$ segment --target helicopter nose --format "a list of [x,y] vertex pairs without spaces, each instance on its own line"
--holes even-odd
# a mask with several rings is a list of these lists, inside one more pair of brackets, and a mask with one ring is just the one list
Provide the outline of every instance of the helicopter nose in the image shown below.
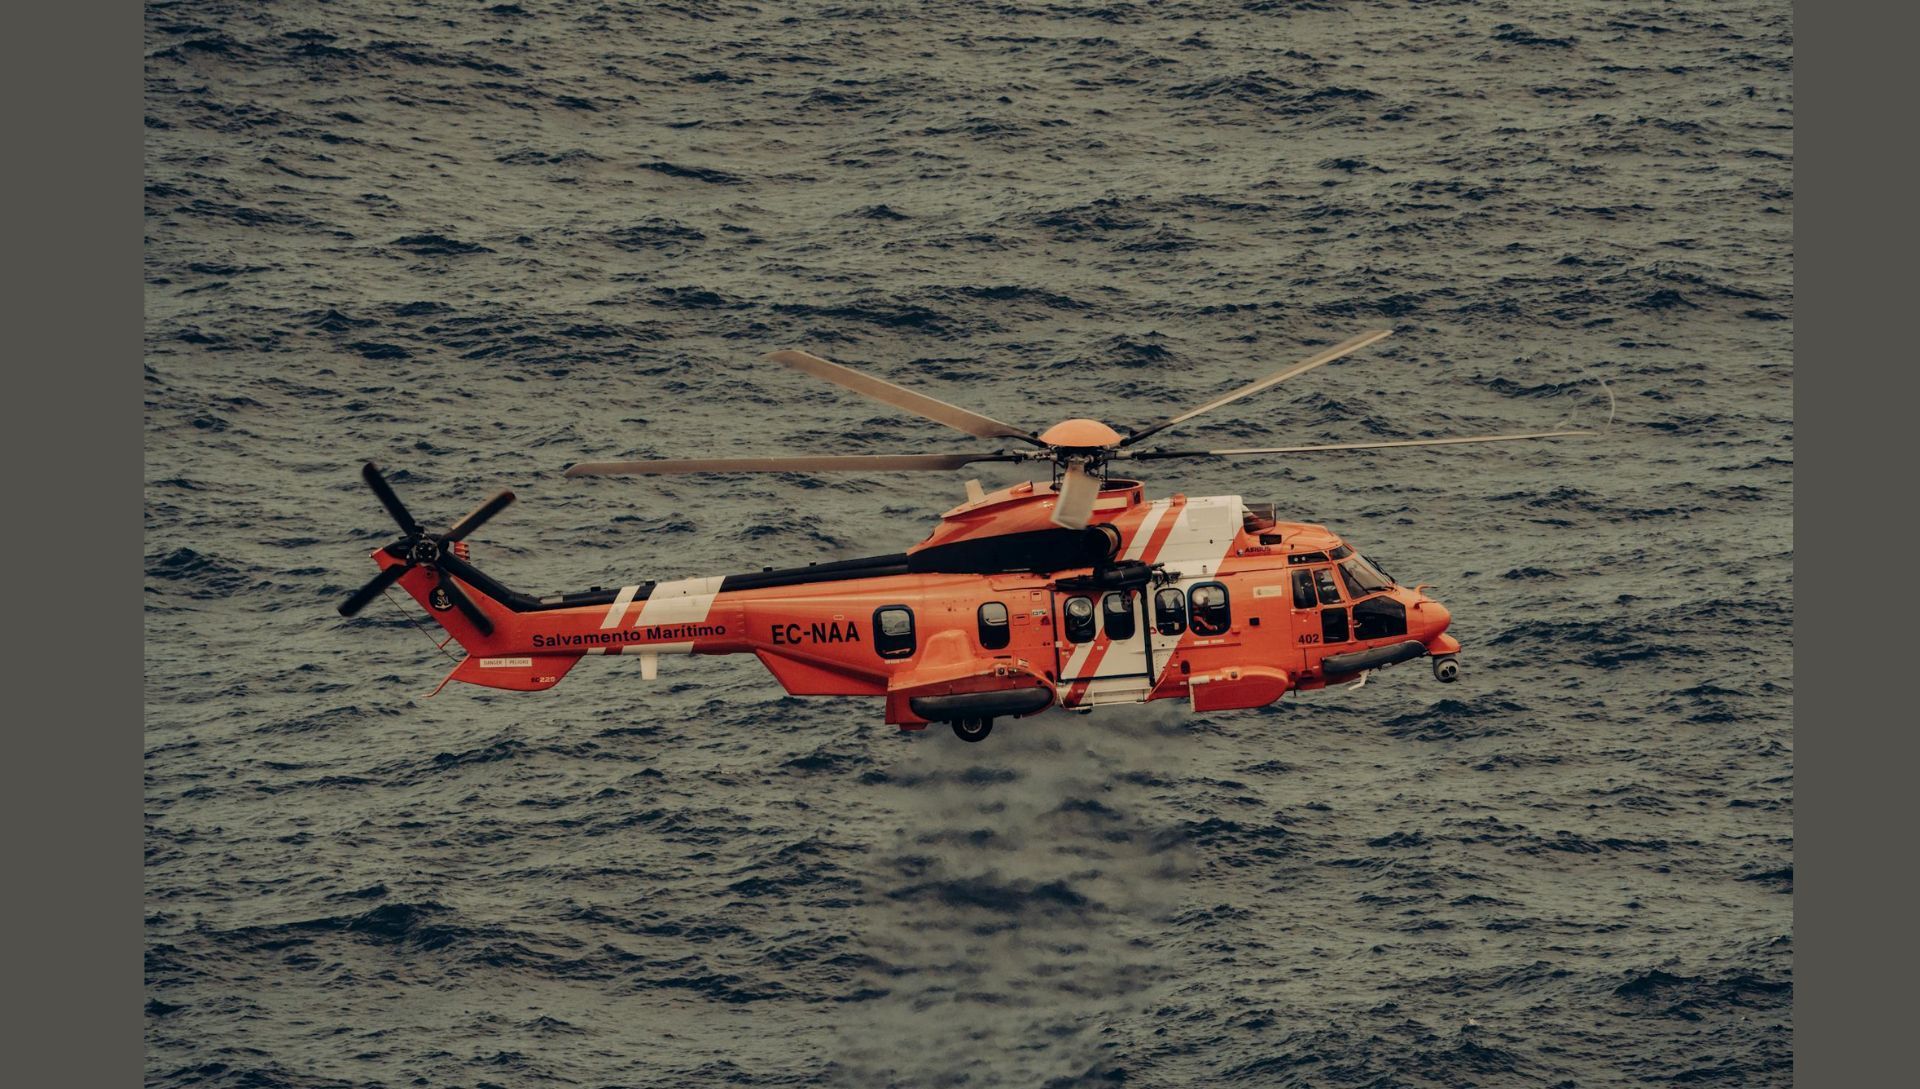
[[1441,603],[1429,597],[1423,597],[1419,608],[1419,612],[1425,626],[1424,640],[1429,641],[1444,633],[1451,624],[1451,612]]

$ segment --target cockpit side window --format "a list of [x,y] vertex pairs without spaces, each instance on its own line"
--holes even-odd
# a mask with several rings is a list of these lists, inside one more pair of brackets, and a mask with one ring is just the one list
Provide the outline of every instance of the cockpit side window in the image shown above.
[[1319,567],[1313,571],[1319,599],[1323,605],[1340,604],[1342,599],[1330,569],[1325,567]]
[[1403,636],[1408,632],[1405,605],[1389,596],[1377,596],[1356,603],[1352,609],[1353,634],[1356,639],[1366,640]]
[[1293,601],[1295,609],[1310,609],[1318,605],[1312,576],[1307,570],[1300,570],[1293,573]]
[[1365,596],[1369,591],[1361,585],[1348,565],[1342,563],[1341,567],[1342,580],[1345,584],[1349,597],[1356,600]]
[[1346,607],[1328,607],[1322,609],[1320,613],[1322,624],[1322,641],[1327,644],[1344,643],[1349,639],[1349,615]]

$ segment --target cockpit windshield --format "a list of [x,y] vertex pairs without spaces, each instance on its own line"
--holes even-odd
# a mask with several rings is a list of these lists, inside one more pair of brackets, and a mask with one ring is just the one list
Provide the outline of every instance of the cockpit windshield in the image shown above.
[[1389,589],[1394,585],[1391,578],[1360,554],[1355,553],[1342,561],[1339,565],[1350,596],[1356,598]]

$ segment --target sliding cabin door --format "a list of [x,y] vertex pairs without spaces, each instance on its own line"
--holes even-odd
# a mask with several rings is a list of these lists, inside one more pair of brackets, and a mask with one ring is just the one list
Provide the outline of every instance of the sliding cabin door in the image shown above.
[[1064,700],[1084,703],[1127,702],[1143,699],[1157,673],[1151,647],[1152,622],[1148,608],[1148,592],[1136,589],[1054,595],[1060,687]]

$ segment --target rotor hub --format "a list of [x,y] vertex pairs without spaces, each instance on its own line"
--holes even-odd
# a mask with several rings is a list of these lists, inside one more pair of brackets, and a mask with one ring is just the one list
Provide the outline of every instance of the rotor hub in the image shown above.
[[1040,442],[1050,447],[1093,450],[1113,447],[1123,442],[1123,436],[1104,423],[1086,418],[1073,418],[1059,422],[1037,437]]
[[440,542],[436,538],[422,536],[411,543],[408,552],[408,562],[417,565],[437,564],[441,556]]

